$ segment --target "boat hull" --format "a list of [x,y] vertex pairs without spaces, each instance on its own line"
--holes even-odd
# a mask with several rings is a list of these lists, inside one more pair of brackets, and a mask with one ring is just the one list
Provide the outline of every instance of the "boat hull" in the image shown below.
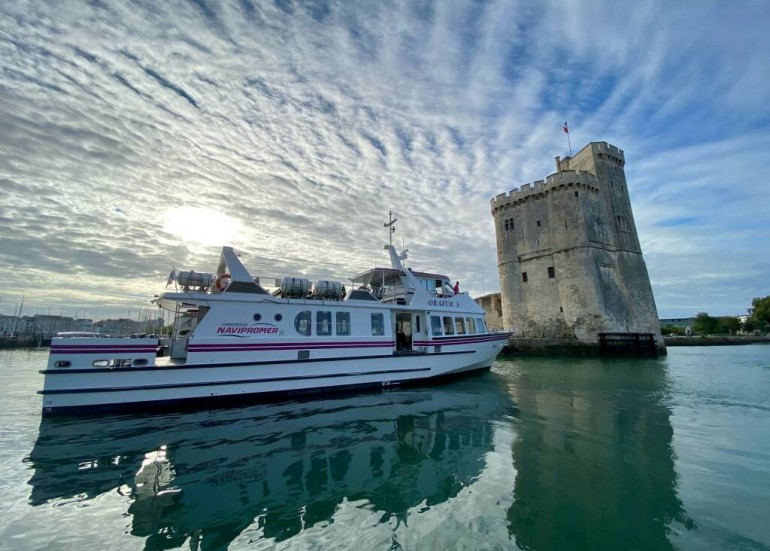
[[43,394],[43,414],[97,411],[121,409],[144,409],[157,406],[187,406],[203,402],[234,403],[247,399],[276,399],[280,396],[410,384],[428,384],[440,380],[490,368],[508,337],[501,334],[500,338],[440,353],[412,353],[375,356],[360,356],[272,362],[247,362],[216,364],[180,365],[94,369],[46,369]]

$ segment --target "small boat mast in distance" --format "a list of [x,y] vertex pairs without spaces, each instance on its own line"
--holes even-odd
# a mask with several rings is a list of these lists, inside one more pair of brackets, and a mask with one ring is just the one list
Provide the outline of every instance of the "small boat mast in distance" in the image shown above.
[[135,338],[76,334],[54,337],[41,391],[44,412],[86,411],[221,401],[228,403],[246,397],[270,398],[288,394],[433,382],[442,378],[488,369],[510,335],[487,331],[483,310],[465,293],[454,293],[447,276],[405,268],[406,252],[397,253],[392,243],[395,220],[391,212],[388,221],[390,267],[376,267],[350,279],[350,291],[338,280],[311,280],[294,274],[261,282],[248,271],[233,248],[224,246],[215,272],[172,271],[175,290],[161,293],[154,302],[173,316],[172,334],[160,338],[141,335]]

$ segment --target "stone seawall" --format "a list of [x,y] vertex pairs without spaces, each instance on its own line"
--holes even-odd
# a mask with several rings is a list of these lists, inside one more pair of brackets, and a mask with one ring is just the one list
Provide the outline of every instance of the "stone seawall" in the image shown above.
[[664,339],[666,346],[721,346],[725,345],[764,344],[770,344],[770,336],[694,336],[690,337],[682,336],[665,336]]
[[537,338],[511,337],[507,345],[503,350],[502,355],[528,355],[547,356],[551,355],[560,356],[599,356],[599,351],[598,344],[588,344],[580,342],[576,339],[564,338]]

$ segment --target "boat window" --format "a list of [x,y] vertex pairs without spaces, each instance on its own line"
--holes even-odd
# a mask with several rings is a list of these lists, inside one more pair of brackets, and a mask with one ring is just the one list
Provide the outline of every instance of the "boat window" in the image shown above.
[[55,362],[55,367],[59,368],[62,367],[66,368],[71,366],[71,362],[69,361],[61,361],[61,360]]
[[371,313],[371,319],[372,335],[379,336],[384,335],[384,317],[382,313]]
[[465,325],[464,318],[460,317],[456,318],[455,319],[456,333],[459,335],[465,334]]
[[92,362],[92,366],[97,368],[102,367],[108,367],[109,365],[109,361],[107,360],[95,360]]
[[443,316],[443,330],[445,335],[453,335],[454,333],[453,318],[450,316]]
[[484,318],[478,317],[480,318],[476,318],[477,327],[479,333],[485,333],[487,332],[485,323]]
[[416,333],[420,333],[421,329],[421,317],[420,315],[416,315],[415,318],[415,331]]
[[301,335],[307,336],[311,334],[311,311],[302,311],[295,317],[295,328],[297,332]]
[[466,318],[467,328],[469,334],[475,334],[476,332],[475,320],[471,317],[467,317],[469,318]]
[[336,312],[336,335],[351,335],[350,312]]
[[443,334],[442,329],[442,325],[440,316],[435,316],[431,316],[431,331],[434,336],[440,336]]
[[316,335],[321,336],[327,336],[332,334],[332,315],[330,311],[318,311],[316,314]]

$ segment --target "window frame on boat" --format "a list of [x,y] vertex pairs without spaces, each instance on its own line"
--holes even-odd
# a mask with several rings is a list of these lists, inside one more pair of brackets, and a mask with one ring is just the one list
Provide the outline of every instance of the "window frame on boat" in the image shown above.
[[341,336],[347,336],[351,335],[351,316],[350,312],[346,311],[337,311],[335,317],[335,325],[336,335]]
[[476,328],[475,319],[472,317],[466,317],[466,324],[468,332],[468,334],[476,334]]
[[317,336],[331,336],[333,331],[332,326],[332,311],[320,311],[316,311],[316,325],[315,327]]
[[466,334],[466,329],[465,322],[463,317],[456,317],[455,320],[455,333],[458,335],[462,335]]
[[371,315],[371,334],[374,336],[384,336],[385,332],[384,313],[380,312],[373,313]]
[[453,316],[449,315],[447,316],[443,316],[443,334],[448,336],[450,335],[454,335],[454,325]]
[[[294,322],[294,326],[296,331],[299,335],[306,336],[310,336],[312,331],[312,310],[303,310],[298,313],[295,318]],[[306,324],[306,330],[301,330],[300,327],[303,320]]]
[[482,317],[477,317],[476,320],[478,331],[480,334],[487,333],[487,329],[484,318]]
[[441,316],[435,315],[431,315],[431,329],[432,335],[437,336],[443,336],[443,327],[442,323]]

